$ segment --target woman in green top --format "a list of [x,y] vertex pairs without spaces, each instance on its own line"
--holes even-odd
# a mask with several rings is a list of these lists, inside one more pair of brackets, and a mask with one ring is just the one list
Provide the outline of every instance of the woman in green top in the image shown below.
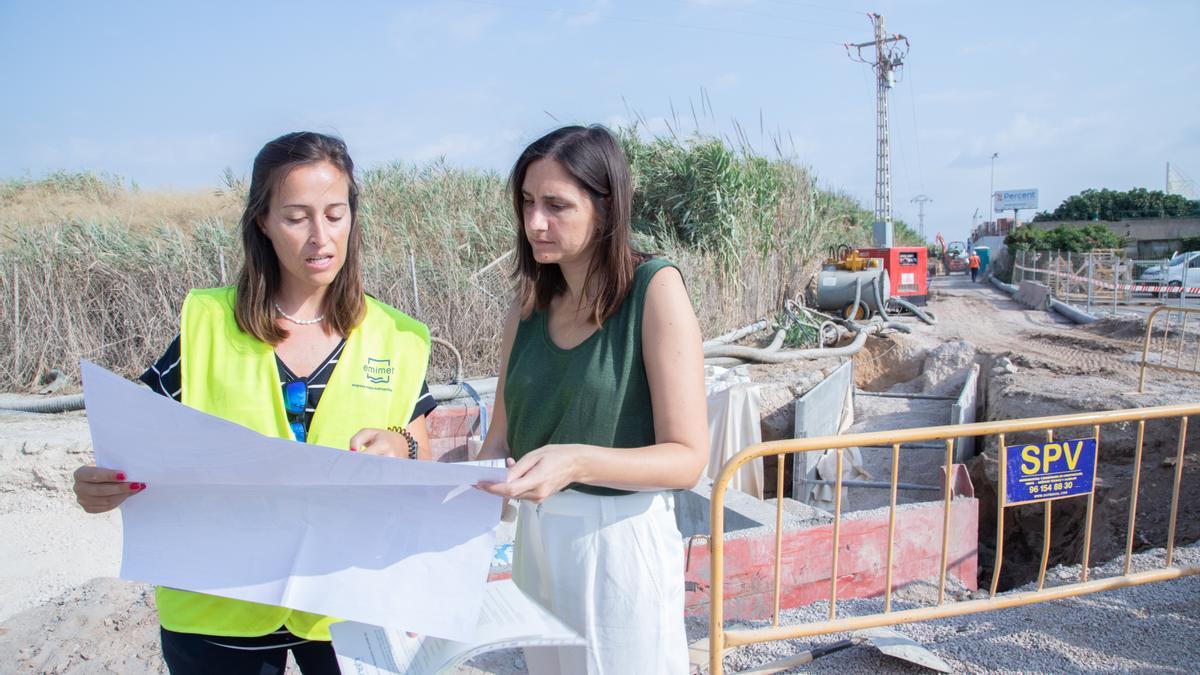
[[589,648],[526,654],[531,673],[687,673],[687,659],[683,617],[683,550],[668,490],[690,488],[698,481],[707,459],[706,404],[700,331],[679,271],[670,263],[636,252],[630,245],[631,180],[628,164],[615,138],[602,126],[558,128],[529,146],[516,162],[510,180],[516,218],[519,290],[506,322],[493,424],[484,443],[482,457],[509,457],[507,482],[480,486],[491,493],[521,501],[514,555],[514,581],[587,639]]

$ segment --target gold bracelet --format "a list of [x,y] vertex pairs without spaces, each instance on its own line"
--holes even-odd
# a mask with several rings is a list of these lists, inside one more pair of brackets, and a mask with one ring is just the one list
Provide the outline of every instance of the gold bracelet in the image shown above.
[[409,446],[408,459],[417,459],[418,451],[418,445],[416,440],[410,432],[404,426],[390,426],[387,430],[402,435],[406,440]]

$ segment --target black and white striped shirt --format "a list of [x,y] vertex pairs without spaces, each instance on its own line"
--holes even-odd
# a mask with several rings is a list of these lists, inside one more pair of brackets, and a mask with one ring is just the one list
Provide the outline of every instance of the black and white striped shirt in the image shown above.
[[[173,398],[177,401],[181,401],[181,376],[179,365],[181,356],[180,339],[178,334],[172,341],[163,355],[138,378],[157,393]],[[305,380],[309,394],[309,399],[304,422],[306,431],[328,381],[338,361],[345,344],[343,338],[325,360],[308,377],[301,377],[293,373],[276,354],[276,360],[281,386],[285,386],[289,382],[300,379]],[[429,391],[427,384],[423,383],[421,394],[415,406],[412,416],[413,420],[430,413],[437,407],[437,403]]]

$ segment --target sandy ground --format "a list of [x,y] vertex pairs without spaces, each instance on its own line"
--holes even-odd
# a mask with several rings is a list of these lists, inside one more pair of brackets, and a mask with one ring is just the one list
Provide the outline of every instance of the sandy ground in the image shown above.
[[[81,413],[47,416],[0,413],[0,661],[4,672],[94,673],[161,673],[156,624],[148,587],[114,580],[120,557],[120,514],[90,516],[76,507],[70,489],[70,471],[91,459],[86,419]],[[1143,325],[1137,318],[1104,321],[1089,328],[1076,327],[1045,312],[1024,309],[990,286],[972,285],[963,276],[937,279],[931,307],[940,321],[936,327],[916,325],[912,335],[874,338],[857,361],[859,387],[873,391],[903,391],[942,394],[954,389],[963,364],[977,362],[984,367],[990,415],[1013,417],[1196,400],[1197,381],[1154,374],[1152,394],[1136,396],[1136,357]],[[1045,672],[1101,670],[1194,670],[1199,654],[1186,636],[1172,643],[1157,622],[1144,630],[1139,622],[1163,616],[1194,634],[1200,606],[1200,583],[1194,578],[1154,585],[1153,596],[1128,595],[1136,589],[1054,604],[1052,611],[1012,610],[1015,624],[998,614],[904,627],[964,671],[981,672],[994,669]],[[949,402],[858,397],[859,429],[904,427],[943,422]],[[1181,512],[1181,542],[1200,537],[1200,463],[1190,456],[1185,473],[1185,510]],[[857,647],[812,665],[817,669],[894,670],[898,665]],[[1148,447],[1143,487],[1159,498],[1169,485],[1164,433]],[[524,670],[519,653],[501,652],[483,657],[462,672],[518,673]],[[1117,485],[1132,471],[1128,447],[1112,442],[1106,479]],[[1141,512],[1148,529],[1139,531],[1138,549],[1160,544],[1162,510]],[[743,668],[768,653],[796,648],[786,643],[764,651],[748,651]],[[1122,521],[1122,495],[1112,492],[1112,522]],[[701,621],[688,624],[691,638],[698,639],[707,632]],[[1006,555],[1006,569],[1026,554],[1018,546]],[[928,467],[904,479],[929,483]],[[1031,650],[1044,653],[1046,661],[1022,660]],[[980,654],[961,646],[969,643],[990,645]],[[965,339],[967,347],[943,348],[943,344]],[[886,465],[871,469],[877,477],[886,477]],[[1031,528],[1040,522],[1040,512],[1030,515]],[[1087,627],[1082,638],[1074,624]],[[1132,638],[1143,639],[1139,652]]]

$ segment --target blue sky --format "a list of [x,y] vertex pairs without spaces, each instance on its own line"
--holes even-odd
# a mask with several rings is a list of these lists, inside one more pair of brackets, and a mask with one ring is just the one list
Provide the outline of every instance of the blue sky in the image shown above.
[[361,168],[389,161],[425,162],[443,155],[451,165],[506,171],[525,144],[561,123],[600,122],[618,126],[640,116],[651,132],[664,132],[669,124],[733,137],[738,123],[754,147],[773,155],[777,138],[791,157],[812,168],[823,186],[844,190],[871,207],[874,187],[874,85],[869,67],[849,61],[841,44],[871,38],[866,10],[883,13],[889,31],[907,35],[912,48],[891,99],[894,214],[916,225],[915,195],[927,194],[926,232],[965,236],[974,210],[986,213],[991,153],[997,151],[995,189],[1038,188],[1043,210],[1088,187],[1163,189],[1166,161],[1200,180],[1200,59],[1194,47],[1200,20],[1200,2],[979,3],[926,0],[866,2],[766,0],[530,0],[324,3],[318,2],[88,3],[0,1],[0,54],[7,96],[0,115],[0,179],[86,168],[121,175],[144,187],[189,188],[216,186],[226,166],[244,175],[261,143],[281,133],[302,128],[343,134]]

